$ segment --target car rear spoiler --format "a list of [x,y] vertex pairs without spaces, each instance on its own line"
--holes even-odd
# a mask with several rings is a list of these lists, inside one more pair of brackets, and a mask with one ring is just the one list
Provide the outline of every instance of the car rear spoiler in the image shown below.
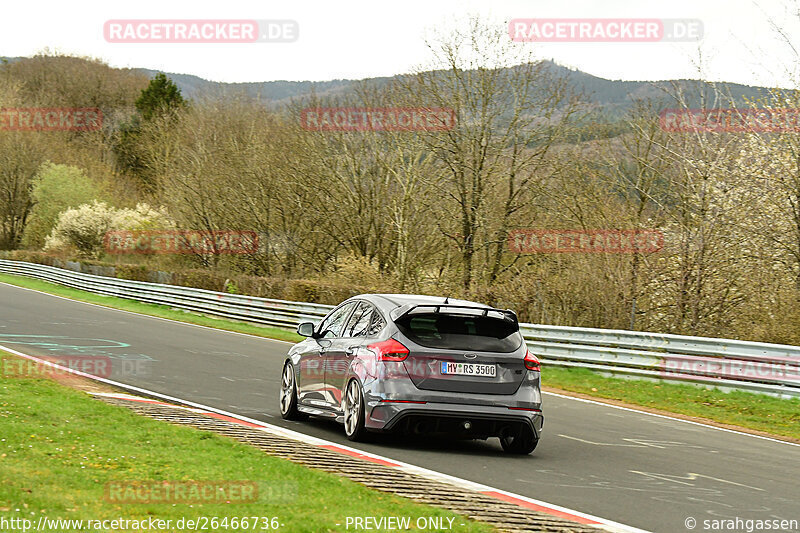
[[[429,304],[405,305],[397,308],[391,311],[390,315],[393,321],[396,321],[420,308],[430,309],[432,313],[447,313],[452,310],[454,315],[459,310],[481,311],[480,316],[489,316],[489,313],[496,313],[501,315],[502,319],[511,321],[518,326],[518,319],[516,313],[508,309],[500,309],[489,307],[483,307],[452,304],[446,304]],[[474,316],[476,313],[467,313]]]

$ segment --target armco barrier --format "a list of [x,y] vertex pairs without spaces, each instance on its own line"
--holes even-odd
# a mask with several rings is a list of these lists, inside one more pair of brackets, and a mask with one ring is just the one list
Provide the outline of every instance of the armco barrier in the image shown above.
[[710,385],[727,390],[737,389],[788,397],[800,397],[800,347],[724,339],[643,332],[526,324],[522,324],[521,329],[529,349],[550,366],[579,367],[636,378],[654,378]]
[[162,305],[239,320],[274,326],[291,328],[304,321],[317,322],[331,310],[332,306],[262,298],[204,290],[195,288],[144,282],[86,274],[44,265],[0,259],[0,272],[37,278],[59,284],[96,293]]
[[[521,324],[521,330],[529,348],[548,366],[579,367],[636,378],[664,379],[715,386],[724,389],[737,389],[788,397],[800,397],[800,347],[722,339],[642,332],[528,324]],[[86,274],[44,265],[0,259],[0,272],[36,278],[91,292],[125,298],[249,322],[291,328],[304,321],[319,322],[334,306],[252,297],[178,286],[143,282]]]

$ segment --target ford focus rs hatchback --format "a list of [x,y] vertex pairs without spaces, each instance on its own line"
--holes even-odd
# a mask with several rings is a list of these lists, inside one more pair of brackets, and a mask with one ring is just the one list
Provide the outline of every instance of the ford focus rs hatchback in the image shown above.
[[498,437],[504,450],[511,453],[527,454],[534,450],[540,438],[543,422],[541,403],[539,360],[526,348],[515,313],[473,302],[426,296],[379,294],[367,294],[348,299],[333,310],[317,325],[308,322],[298,325],[298,333],[307,338],[290,349],[282,369],[280,407],[283,418],[298,420],[310,415],[335,419],[344,425],[345,433],[350,440],[362,440],[371,432],[400,432],[416,434],[442,434],[460,438],[483,439]]

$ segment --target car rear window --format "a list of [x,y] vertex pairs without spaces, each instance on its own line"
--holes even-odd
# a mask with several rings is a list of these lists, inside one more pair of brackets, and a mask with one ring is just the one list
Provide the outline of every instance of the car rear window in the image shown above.
[[475,316],[444,313],[415,313],[403,316],[396,323],[401,332],[412,341],[426,347],[444,349],[486,351],[509,353],[519,348],[523,340],[516,323],[510,320],[483,316]]

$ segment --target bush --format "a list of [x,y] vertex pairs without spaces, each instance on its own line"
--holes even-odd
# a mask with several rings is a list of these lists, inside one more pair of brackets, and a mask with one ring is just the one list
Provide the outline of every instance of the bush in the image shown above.
[[115,268],[117,278],[145,282],[149,281],[149,270],[144,265],[116,265]]
[[194,269],[190,270],[182,270],[174,273],[173,278],[174,284],[188,287],[192,287],[214,291],[223,291],[225,281],[227,277],[225,275],[206,270],[201,270]]
[[68,209],[97,200],[101,199],[101,189],[89,179],[82,169],[68,165],[54,164],[48,161],[41,166],[33,179],[32,198],[35,203],[31,213],[31,218],[26,226],[23,238],[23,242],[26,246],[40,248],[44,245],[46,238],[51,232],[58,221],[59,214]]
[[76,249],[83,256],[98,256],[100,252],[106,233],[113,230],[129,230],[133,231],[171,228],[175,226],[163,210],[155,209],[146,204],[138,204],[135,209],[116,209],[103,202],[95,201],[91,204],[85,204],[75,208],[68,209],[59,215],[56,225],[45,241],[45,251]]
[[104,202],[95,201],[91,204],[85,204],[78,207],[69,209],[60,214],[56,225],[50,235],[46,238],[44,250],[49,251],[74,247],[80,254],[89,255],[96,253],[102,244],[105,234],[112,229],[112,222],[115,211]]
[[352,283],[348,285],[341,285],[319,282],[311,280],[290,280],[287,285],[286,293],[283,299],[289,300],[332,305],[335,305],[348,298],[368,291],[361,287],[355,286]]
[[[115,278],[149,282],[166,282],[170,284],[228,293],[234,286],[238,294],[275,299],[299,301],[335,305],[354,295],[369,292],[366,287],[344,284],[329,283],[310,280],[290,280],[279,278],[239,275],[199,269],[185,269],[168,272],[153,270],[145,265],[134,265],[81,259],[80,270],[87,271],[86,267],[95,267],[94,272],[105,272],[109,274],[113,271]],[[65,255],[57,256],[41,252],[21,251],[7,252],[8,259],[66,268]]]

